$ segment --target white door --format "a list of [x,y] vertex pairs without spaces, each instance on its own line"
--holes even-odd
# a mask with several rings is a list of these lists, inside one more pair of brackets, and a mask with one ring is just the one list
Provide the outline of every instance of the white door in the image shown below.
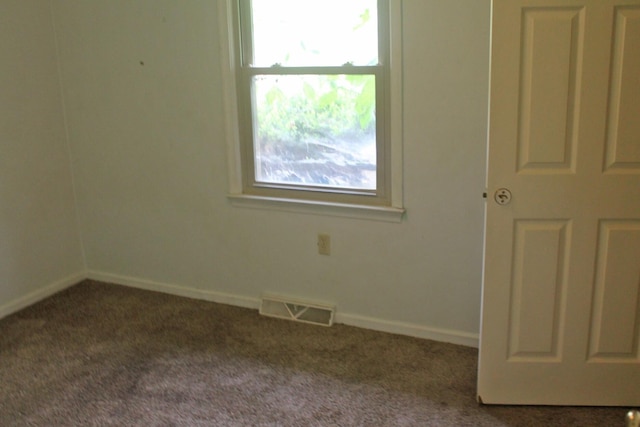
[[[485,403],[520,404],[640,406],[640,0],[493,0],[492,23],[491,87],[484,274],[478,388],[478,399]],[[493,196],[501,187],[510,190],[500,192],[497,203]]]

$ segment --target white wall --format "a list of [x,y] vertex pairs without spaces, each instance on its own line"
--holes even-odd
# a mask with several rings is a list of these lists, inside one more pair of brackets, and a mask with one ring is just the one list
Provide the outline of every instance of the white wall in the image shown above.
[[66,138],[50,3],[37,0],[3,0],[0,4],[0,253],[0,318],[82,278],[84,270],[73,197],[71,174]]
[[[86,259],[91,276],[119,282],[253,305],[264,291],[336,303],[339,321],[474,344],[479,325],[482,256],[482,236],[488,84],[489,0],[404,0],[404,171],[406,219],[400,224],[232,207],[226,196],[228,188],[216,1],[151,0],[90,2],[79,0],[59,0],[52,3],[59,36],[62,73]],[[318,256],[315,241],[318,232],[331,233],[332,256]]]

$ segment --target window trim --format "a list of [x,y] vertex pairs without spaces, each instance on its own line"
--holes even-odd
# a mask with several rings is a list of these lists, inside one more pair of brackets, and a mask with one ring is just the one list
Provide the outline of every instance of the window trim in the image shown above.
[[[401,28],[402,0],[388,0],[388,22],[391,27],[387,30],[389,51],[380,59],[388,61],[388,77],[382,89],[389,98],[386,103],[388,110],[382,127],[388,142],[384,145],[386,163],[384,167],[385,182],[384,187],[387,194],[374,203],[362,199],[362,195],[353,198],[347,193],[332,193],[303,190],[294,199],[291,188],[280,190],[271,185],[268,193],[254,192],[245,185],[247,179],[243,162],[239,106],[237,95],[240,63],[238,55],[240,51],[240,42],[235,21],[238,17],[238,0],[223,0],[219,2],[219,28],[223,91],[223,99],[225,110],[224,120],[226,132],[229,188],[229,197],[234,206],[283,210],[290,211],[397,221],[401,221],[404,213],[402,187],[402,163],[402,57]],[[283,67],[276,70],[260,68],[276,74],[282,72]]]

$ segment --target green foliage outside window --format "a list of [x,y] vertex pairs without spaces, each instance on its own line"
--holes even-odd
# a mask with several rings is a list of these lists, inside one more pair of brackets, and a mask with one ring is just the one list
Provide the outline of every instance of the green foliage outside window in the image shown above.
[[288,95],[277,83],[267,90],[262,101],[258,103],[257,116],[259,127],[259,135],[266,140],[285,142],[304,142],[312,138],[324,137],[338,138],[350,134],[370,131],[375,124],[375,77],[368,75],[328,75],[326,76],[310,76],[303,81],[301,90]]

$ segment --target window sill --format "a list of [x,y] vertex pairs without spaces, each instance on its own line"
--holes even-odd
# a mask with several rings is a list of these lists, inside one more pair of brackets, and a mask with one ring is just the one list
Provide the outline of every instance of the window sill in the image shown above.
[[229,194],[228,196],[233,206],[246,208],[274,210],[306,214],[334,216],[389,222],[401,222],[405,212],[405,208],[400,208],[381,206],[372,206],[318,201],[278,198],[239,194]]

